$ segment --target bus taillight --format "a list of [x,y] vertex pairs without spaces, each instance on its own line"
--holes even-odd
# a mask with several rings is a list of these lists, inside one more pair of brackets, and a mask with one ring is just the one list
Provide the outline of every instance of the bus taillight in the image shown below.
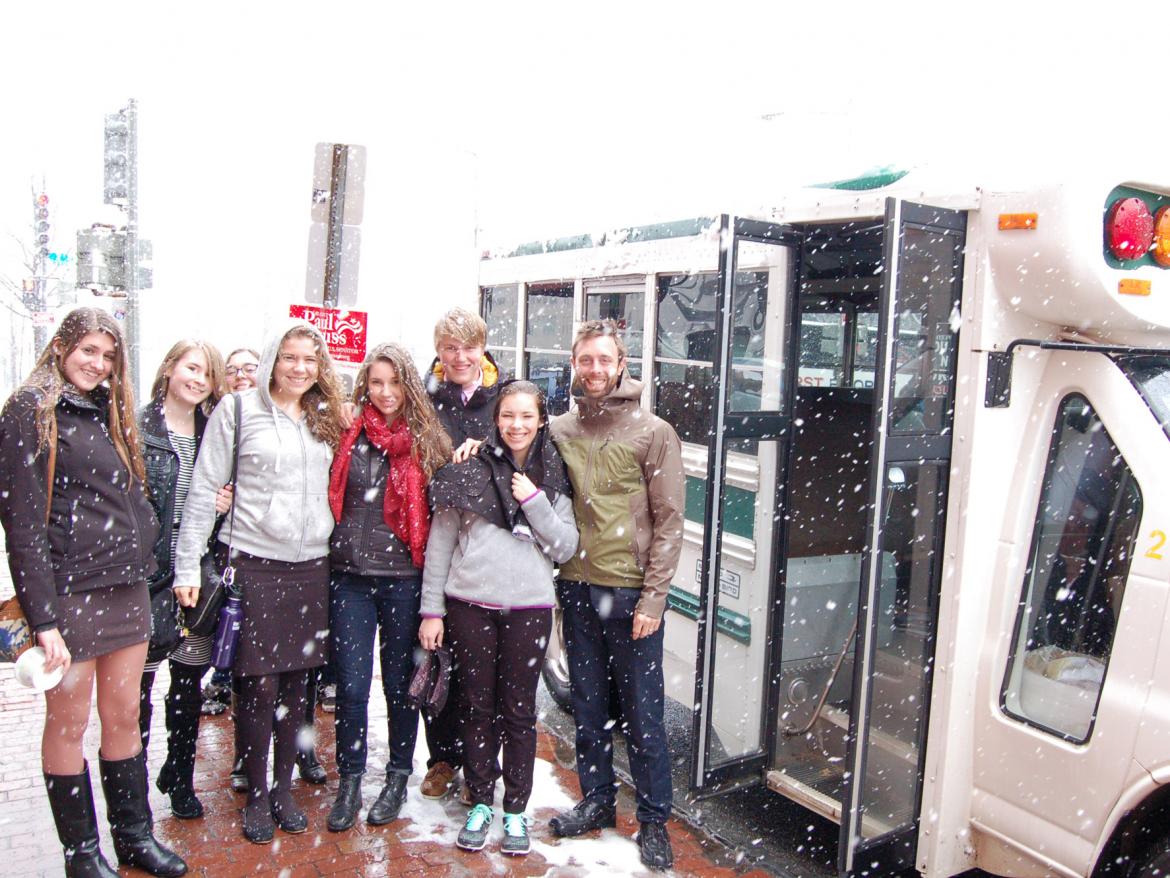
[[1137,197],[1120,198],[1110,207],[1105,226],[1107,244],[1113,256],[1120,260],[1138,260],[1149,251],[1154,241],[1154,219],[1149,209],[1143,200]]
[[1154,217],[1154,237],[1150,255],[1159,266],[1170,267],[1170,206],[1162,206]]

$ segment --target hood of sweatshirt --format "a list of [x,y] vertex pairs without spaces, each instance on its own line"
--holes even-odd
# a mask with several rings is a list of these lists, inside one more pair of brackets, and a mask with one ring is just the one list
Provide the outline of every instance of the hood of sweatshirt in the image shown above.
[[277,356],[282,342],[287,333],[295,328],[305,328],[317,338],[322,349],[327,350],[326,342],[318,329],[308,322],[299,318],[289,318],[280,322],[263,347],[256,375],[256,387],[258,396],[264,407],[270,410],[276,408],[270,393],[270,386]]

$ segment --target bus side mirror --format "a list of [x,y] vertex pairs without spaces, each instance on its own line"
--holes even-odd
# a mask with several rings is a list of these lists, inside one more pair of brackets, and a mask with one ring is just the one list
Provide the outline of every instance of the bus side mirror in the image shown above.
[[1010,403],[1013,353],[1010,349],[1006,351],[994,351],[988,352],[988,364],[987,381],[985,395],[985,407],[992,408],[1008,407]]

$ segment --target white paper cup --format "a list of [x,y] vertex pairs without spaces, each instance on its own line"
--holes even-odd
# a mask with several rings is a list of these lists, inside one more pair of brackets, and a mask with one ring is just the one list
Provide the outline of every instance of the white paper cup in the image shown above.
[[22,654],[15,664],[14,669],[16,679],[23,685],[38,691],[45,691],[56,686],[63,679],[64,668],[60,666],[51,673],[46,673],[44,669],[46,655],[42,647],[32,647]]

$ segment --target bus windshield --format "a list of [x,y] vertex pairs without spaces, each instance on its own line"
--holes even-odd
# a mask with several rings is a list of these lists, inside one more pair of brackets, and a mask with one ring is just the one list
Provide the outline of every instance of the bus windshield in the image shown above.
[[1117,363],[1124,373],[1136,387],[1166,433],[1170,438],[1170,353],[1163,355],[1139,355],[1121,356],[1117,358]]

